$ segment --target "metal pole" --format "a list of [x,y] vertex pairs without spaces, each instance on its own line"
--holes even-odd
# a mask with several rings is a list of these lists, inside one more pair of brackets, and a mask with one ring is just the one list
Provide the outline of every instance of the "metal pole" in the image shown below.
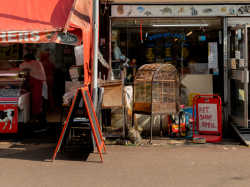
[[108,76],[107,80],[111,80],[112,72],[112,20],[113,19],[109,18],[109,51],[108,49],[109,55],[109,60],[108,58],[109,62],[109,66],[110,68],[108,72]]
[[229,57],[228,50],[229,52],[228,43],[228,19],[225,17],[223,21],[223,35],[224,39],[223,40],[223,44],[224,62],[223,66],[224,72],[224,102],[226,105],[226,107],[224,109],[224,121],[227,126],[229,114],[231,110],[230,93],[230,81],[228,78],[229,65],[228,62]]
[[93,73],[92,77],[93,93],[93,103],[95,107],[95,110],[97,107],[97,102],[98,96],[97,92],[98,84],[97,86],[98,72],[98,46],[99,28],[99,0],[93,0],[93,46],[94,50],[93,61]]
[[244,30],[244,41],[245,39],[244,48],[244,61],[245,59],[244,64],[244,91],[245,95],[244,98],[245,96],[244,107],[244,127],[247,128],[248,128],[248,88],[249,80],[248,63],[248,27],[249,26],[245,25]]

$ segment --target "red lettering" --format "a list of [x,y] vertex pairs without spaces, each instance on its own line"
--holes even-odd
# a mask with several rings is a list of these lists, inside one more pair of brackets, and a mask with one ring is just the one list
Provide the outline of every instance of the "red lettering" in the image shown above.
[[6,32],[1,32],[0,35],[1,42],[6,42],[6,38],[7,40],[6,36]]
[[200,114],[200,120],[211,120],[212,119],[212,115],[210,114]]
[[208,111],[209,107],[207,106],[203,106],[205,107],[199,107],[199,112],[202,113],[208,113]]
[[213,129],[217,127],[216,126],[213,122],[202,121],[201,124],[202,127],[204,128],[211,129],[209,128]]
[[13,32],[9,32],[8,35],[8,42],[17,42],[17,33]]
[[40,40],[40,36],[38,31],[26,32],[28,31],[11,31],[9,32],[0,32],[0,42],[38,42]]
[[24,38],[24,32],[19,32],[18,34],[19,38],[19,42],[22,42]]
[[40,40],[39,32],[35,31],[33,32],[31,32],[31,36],[30,40],[34,42],[36,42]]
[[28,35],[29,37],[29,33],[28,32],[24,32],[24,41],[28,41],[27,42],[29,41]]

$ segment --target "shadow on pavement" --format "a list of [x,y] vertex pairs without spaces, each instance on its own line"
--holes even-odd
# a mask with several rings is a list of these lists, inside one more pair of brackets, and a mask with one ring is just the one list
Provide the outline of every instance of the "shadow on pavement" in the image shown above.
[[[49,124],[43,127],[35,126],[26,126],[20,127],[18,134],[0,134],[0,158],[13,159],[18,159],[36,161],[51,161],[55,147],[61,131],[61,126],[57,124]],[[57,154],[56,160],[66,160],[81,161],[85,161],[88,159],[89,155],[92,151],[79,146],[77,148],[76,146],[69,150],[64,149]]]

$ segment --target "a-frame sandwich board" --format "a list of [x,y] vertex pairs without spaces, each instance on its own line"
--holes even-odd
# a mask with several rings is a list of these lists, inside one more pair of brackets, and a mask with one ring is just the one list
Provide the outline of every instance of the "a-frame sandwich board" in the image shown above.
[[66,131],[72,121],[74,111],[76,106],[79,105],[81,99],[79,98],[81,97],[83,98],[83,102],[89,119],[92,133],[96,144],[97,149],[100,155],[101,160],[103,163],[102,149],[106,153],[106,149],[104,141],[100,127],[95,111],[94,106],[89,93],[88,87],[78,88],[72,103],[69,113],[68,114],[66,120],[56,147],[53,156],[52,161],[54,161],[61,147]]

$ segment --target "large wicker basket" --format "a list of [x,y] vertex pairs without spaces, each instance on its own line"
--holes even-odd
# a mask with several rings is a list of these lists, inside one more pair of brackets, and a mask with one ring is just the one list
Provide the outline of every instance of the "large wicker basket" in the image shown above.
[[167,114],[176,113],[178,104],[179,96],[179,83],[178,74],[176,69],[173,65],[169,64],[146,64],[139,68],[136,75],[134,82],[134,102],[133,107],[134,113],[157,114]]

